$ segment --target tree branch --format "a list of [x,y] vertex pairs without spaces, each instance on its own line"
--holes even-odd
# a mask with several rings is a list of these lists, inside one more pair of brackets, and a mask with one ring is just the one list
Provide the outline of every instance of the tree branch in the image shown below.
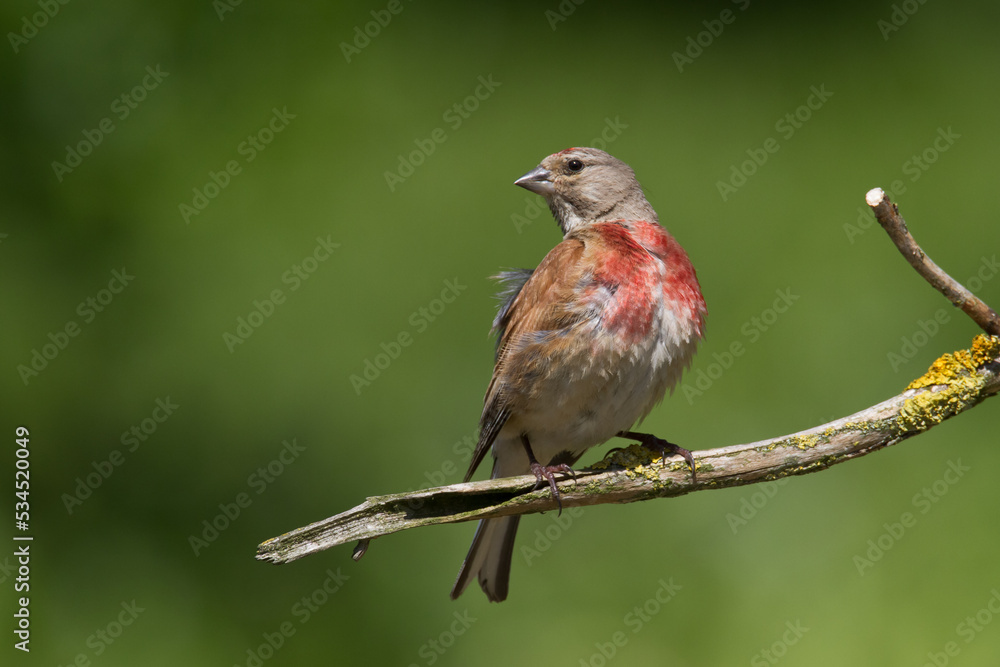
[[1000,316],[966,288],[953,279],[925,254],[910,233],[895,204],[891,202],[881,188],[875,188],[866,193],[866,202],[873,210],[878,221],[903,255],[916,271],[945,296],[951,303],[960,308],[980,326],[983,330],[992,335],[1000,335]]
[[[880,189],[874,189],[865,197],[886,231],[917,271],[993,336],[977,335],[970,348],[941,356],[923,376],[913,381],[901,394],[848,417],[790,435],[765,441],[694,452],[698,473],[695,483],[686,463],[678,457],[653,463],[655,455],[638,445],[610,452],[603,461],[558,484],[563,507],[630,502],[683,495],[694,491],[739,486],[818,471],[898,443],[972,407],[1000,391],[1000,324],[997,314],[933,263],[914,242],[897,210]],[[535,476],[521,476],[428,489],[415,492],[372,497],[351,510],[271,539],[259,545],[256,559],[284,564],[328,548],[357,540],[354,559],[362,557],[371,539],[414,527],[556,510],[556,504],[549,489],[535,490]]]

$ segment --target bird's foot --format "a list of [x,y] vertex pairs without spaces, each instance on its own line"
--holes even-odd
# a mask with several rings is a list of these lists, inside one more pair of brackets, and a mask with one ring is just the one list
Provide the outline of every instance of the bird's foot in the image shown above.
[[678,455],[685,459],[691,468],[692,474],[692,483],[696,483],[696,465],[691,451],[678,445],[657,437],[651,434],[647,434],[632,432],[623,432],[618,435],[624,438],[636,440],[646,448],[652,450],[659,452],[664,458],[670,455]]
[[569,465],[563,464],[544,466],[536,461],[531,461],[530,466],[531,472],[535,475],[537,482],[536,489],[544,486],[547,481],[558,506],[560,516],[562,511],[561,498],[557,488],[555,477],[555,473],[564,473],[568,474],[575,479],[575,473]]

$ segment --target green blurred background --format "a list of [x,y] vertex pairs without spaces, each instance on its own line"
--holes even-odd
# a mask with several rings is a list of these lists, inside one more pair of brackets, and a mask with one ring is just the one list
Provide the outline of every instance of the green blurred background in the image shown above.
[[[491,606],[477,588],[453,603],[447,595],[475,528],[470,524],[416,530],[378,540],[359,564],[344,546],[280,568],[254,561],[257,542],[359,504],[367,496],[460,481],[492,365],[493,273],[504,267],[534,266],[560,238],[548,212],[511,182],[554,150],[598,143],[634,167],[661,218],[695,263],[709,307],[708,335],[685,382],[645,423],[648,429],[698,450],[782,435],[851,413],[896,394],[942,352],[967,347],[977,328],[917,276],[863,209],[866,190],[898,180],[905,190],[894,197],[923,248],[959,281],[982,273],[979,296],[1000,306],[997,164],[1000,51],[995,3],[714,4],[530,3],[174,3],[160,7],[66,3],[49,19],[39,3],[19,0],[3,5],[0,263],[5,334],[0,359],[5,460],[0,505],[8,541],[12,528],[15,425],[31,428],[32,639],[30,657],[13,650],[13,541],[1,551],[5,653],[18,664],[170,665],[435,664],[920,665],[933,653],[953,664],[986,665],[1000,650],[1000,626],[987,606],[999,586],[997,406],[992,401],[897,448],[768,489],[756,486],[637,504],[526,518],[522,525],[508,602]],[[277,290],[283,299],[244,342],[227,345],[225,336]],[[351,384],[401,332],[412,340],[368,386]],[[435,150],[391,189],[385,175],[430,141]],[[741,169],[752,174],[724,199],[717,185]],[[45,346],[53,358],[35,375],[22,371]],[[905,511],[916,521],[897,538],[885,534]],[[797,297],[785,313],[770,312],[779,290]],[[892,547],[860,569],[871,542]],[[452,303],[437,302],[448,281],[462,286]],[[200,547],[206,521],[228,526]],[[680,586],[668,603],[654,602],[663,583]],[[715,375],[701,395],[689,391],[700,373]],[[735,341],[747,351],[730,363],[719,360]],[[766,163],[742,166],[770,140]],[[245,505],[232,521],[217,516],[238,501]],[[67,145],[85,156],[68,167]],[[325,601],[306,614],[302,598]]]

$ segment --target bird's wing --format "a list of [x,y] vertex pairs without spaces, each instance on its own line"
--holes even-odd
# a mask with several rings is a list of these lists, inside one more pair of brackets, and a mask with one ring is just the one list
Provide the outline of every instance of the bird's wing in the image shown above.
[[[510,407],[506,393],[505,370],[513,354],[526,344],[570,327],[583,319],[584,315],[571,308],[573,290],[583,276],[584,269],[580,261],[585,249],[584,241],[578,237],[571,237],[563,241],[548,253],[536,270],[528,276],[518,273],[507,279],[509,298],[502,306],[494,323],[494,329],[499,333],[493,377],[487,390],[484,409],[480,423],[480,435],[465,480],[469,479],[483,459],[510,415]],[[547,359],[531,358],[529,362],[534,365],[547,363]],[[523,276],[525,280],[520,286],[514,282]]]

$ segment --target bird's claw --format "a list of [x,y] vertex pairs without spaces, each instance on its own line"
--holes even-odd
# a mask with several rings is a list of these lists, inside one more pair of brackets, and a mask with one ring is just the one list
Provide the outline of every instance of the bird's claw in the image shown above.
[[575,481],[575,473],[569,465],[563,464],[544,466],[536,461],[530,463],[530,468],[537,480],[536,489],[544,486],[547,481],[558,506],[560,516],[562,509],[561,498],[556,483],[555,474],[559,472],[569,474]]
[[680,446],[650,434],[645,434],[630,432],[621,433],[619,437],[625,437],[639,441],[645,448],[659,452],[664,457],[674,455],[681,456],[690,466],[692,473],[692,483],[696,483],[696,465],[691,451]]

